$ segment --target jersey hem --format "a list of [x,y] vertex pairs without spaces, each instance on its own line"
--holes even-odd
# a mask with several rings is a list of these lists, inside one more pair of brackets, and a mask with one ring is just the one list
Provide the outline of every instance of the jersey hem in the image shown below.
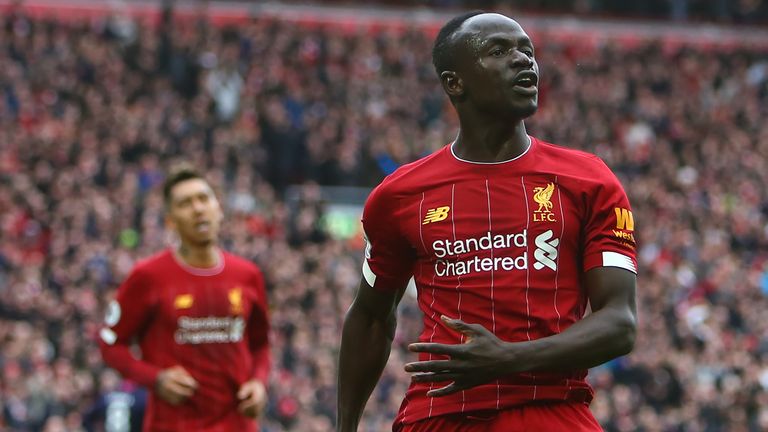
[[[543,396],[534,400],[528,399],[514,399],[504,400],[488,399],[467,401],[464,409],[457,409],[456,404],[454,402],[430,406],[427,400],[416,406],[408,405],[408,414],[404,415],[402,413],[398,414],[394,423],[396,426],[410,424],[427,419],[445,415],[464,414],[480,411],[501,411],[515,407],[527,405],[551,402],[590,403],[593,398],[593,393],[589,390],[582,387],[578,387],[573,389],[564,395],[560,393],[552,396]],[[573,397],[580,392],[584,397]],[[577,393],[577,389],[582,391]]]

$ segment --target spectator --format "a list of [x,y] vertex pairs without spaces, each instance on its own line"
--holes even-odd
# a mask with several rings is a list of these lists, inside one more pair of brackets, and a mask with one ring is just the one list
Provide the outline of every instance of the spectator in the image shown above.
[[[65,428],[76,431],[99,394],[104,368],[94,341],[109,297],[138,259],[164,248],[162,205],[153,173],[185,157],[210,173],[229,214],[221,235],[225,248],[254,260],[265,270],[274,328],[272,388],[263,430],[323,430],[332,416],[335,385],[330,378],[341,321],[358,281],[361,250],[349,243],[311,235],[326,210],[310,190],[296,209],[285,203],[283,191],[291,185],[313,190],[313,183],[375,185],[386,172],[387,160],[403,164],[451,141],[456,121],[450,116],[427,60],[431,38],[419,31],[343,34],[336,28],[313,29],[259,18],[237,28],[236,68],[243,82],[234,116],[223,122],[204,83],[209,59],[226,57],[222,29],[179,20],[169,31],[170,47],[199,65],[198,92],[185,92],[170,81],[159,61],[160,33],[137,22],[135,39],[114,39],[97,26],[31,19],[20,10],[0,16],[0,392],[0,429]],[[768,250],[768,163],[763,155],[768,154],[768,81],[763,53],[733,46],[726,51],[693,46],[667,50],[652,42],[633,47],[609,43],[587,50],[582,41],[554,42],[545,32],[534,39],[543,71],[541,110],[529,125],[532,135],[598,154],[619,175],[635,208],[641,269],[638,288],[639,329],[635,355],[592,371],[596,415],[607,431],[644,430],[761,430],[768,427],[768,324],[763,318],[768,302],[764,289]],[[408,378],[399,367],[388,368],[367,409],[365,431],[379,431],[392,420]],[[421,318],[413,304],[405,299],[390,363],[400,365],[412,359],[405,348],[420,330]],[[679,384],[653,385],[645,379]]]

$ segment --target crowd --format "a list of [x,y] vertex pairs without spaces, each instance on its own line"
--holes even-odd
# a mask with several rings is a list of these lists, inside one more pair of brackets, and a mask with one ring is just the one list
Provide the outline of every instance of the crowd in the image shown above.
[[[158,184],[168,164],[188,159],[209,172],[227,212],[222,235],[225,247],[258,263],[265,270],[272,314],[274,367],[263,431],[323,432],[331,430],[335,413],[335,363],[342,320],[359,281],[362,253],[359,239],[341,240],[328,235],[322,225],[326,206],[320,185],[373,186],[391,170],[449,143],[457,127],[430,63],[431,38],[418,31],[345,33],[331,27],[314,29],[258,19],[238,28],[215,28],[200,20],[152,28],[119,18],[76,24],[28,19],[20,9],[0,16],[0,381],[0,430],[61,432],[104,429],[103,399],[117,388],[141,401],[141,392],[104,367],[94,340],[106,304],[135,261],[168,245]],[[542,72],[540,111],[528,124],[530,133],[552,142],[597,153],[619,175],[633,204],[639,244],[639,335],[634,353],[591,371],[591,382],[598,391],[592,409],[607,431],[677,432],[768,431],[768,261],[768,103],[768,62],[765,54],[732,48],[726,52],[692,47],[668,50],[651,41],[639,47],[550,43],[544,35],[535,41]],[[411,358],[405,347],[417,335],[422,321],[414,300],[405,299],[391,359],[366,411],[364,431],[387,431],[409,380],[401,366]],[[299,187],[298,202],[285,202],[287,188]]]
[[[517,2],[513,3],[495,0],[363,0],[364,3],[391,6],[426,6],[438,8],[471,8],[492,9],[496,7],[508,7],[512,5],[516,11],[540,14],[572,14],[592,17],[596,15],[609,16],[625,19],[642,19],[688,21],[703,21],[727,23],[762,24],[768,21],[768,2],[761,0],[730,1],[726,0],[655,0],[633,1],[595,0],[540,0],[533,2]],[[322,3],[360,3],[347,0],[321,0]]]

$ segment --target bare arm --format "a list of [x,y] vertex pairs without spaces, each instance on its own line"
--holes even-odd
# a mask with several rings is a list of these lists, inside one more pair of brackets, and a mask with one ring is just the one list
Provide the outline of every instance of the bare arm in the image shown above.
[[405,366],[408,372],[417,372],[413,378],[420,382],[442,382],[453,381],[450,385],[430,392],[429,396],[442,396],[479,385],[509,374],[533,371],[552,371],[586,369],[630,352],[634,345],[636,326],[636,275],[624,269],[609,267],[599,267],[586,272],[585,281],[593,313],[561,333],[532,341],[511,343],[502,341],[481,325],[445,318],[447,325],[467,335],[467,343],[459,345],[417,343],[410,345],[413,351],[449,355],[452,359],[411,363]]
[[611,267],[600,267],[587,272],[585,281],[592,309],[592,313],[560,334],[524,343],[514,361],[519,372],[530,371],[584,369],[593,367],[630,352],[634,346],[636,327],[636,306],[635,302],[636,276],[627,270]]
[[347,313],[343,327],[339,360],[338,385],[337,432],[356,432],[366,403],[381,374],[389,356],[396,325],[396,308],[406,288],[395,291],[385,292],[374,289],[362,278],[357,295]]

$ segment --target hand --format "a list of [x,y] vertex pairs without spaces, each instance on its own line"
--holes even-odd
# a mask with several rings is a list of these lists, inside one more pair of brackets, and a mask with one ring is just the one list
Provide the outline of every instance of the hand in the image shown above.
[[462,344],[414,343],[409,345],[409,349],[414,352],[429,353],[449,356],[450,360],[438,360],[414,362],[405,365],[406,372],[413,373],[412,378],[414,382],[451,382],[449,385],[429,391],[427,395],[431,397],[445,396],[486,383],[508,373],[503,366],[509,358],[508,345],[480,324],[468,324],[460,320],[441,316],[441,318],[447,326],[465,335],[467,341]]
[[182,366],[178,365],[162,370],[158,375],[155,385],[155,389],[157,394],[160,398],[173,405],[179,405],[193,395],[198,386],[197,382]]
[[238,392],[237,397],[240,402],[237,410],[246,417],[257,418],[262,414],[265,408],[267,400],[266,390],[264,384],[255,379],[243,383]]

